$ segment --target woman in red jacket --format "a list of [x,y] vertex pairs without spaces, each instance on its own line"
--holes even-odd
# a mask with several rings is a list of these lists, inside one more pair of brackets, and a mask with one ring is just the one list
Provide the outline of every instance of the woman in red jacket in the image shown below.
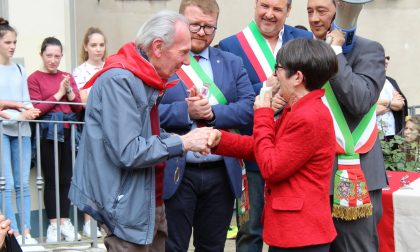
[[247,159],[255,159],[266,183],[265,188],[265,202],[263,216],[263,239],[270,247],[269,251],[273,252],[284,251],[327,252],[336,235],[331,215],[329,194],[330,180],[335,154],[335,137],[332,118],[328,109],[323,103],[324,90],[320,87],[338,71],[336,55],[326,43],[316,40],[296,39],[283,46],[277,55],[274,74],[277,78],[280,89],[273,99],[273,108],[281,96],[287,103],[282,112],[280,119],[274,121],[274,112],[271,106],[271,100],[269,95],[265,94],[264,99],[257,97],[254,106],[254,130],[252,136],[242,136],[214,129],[208,141],[213,153]]

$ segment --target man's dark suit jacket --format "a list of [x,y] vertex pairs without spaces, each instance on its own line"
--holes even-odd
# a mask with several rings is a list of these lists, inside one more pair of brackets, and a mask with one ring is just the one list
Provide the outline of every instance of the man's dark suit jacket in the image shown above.
[[[254,93],[246,71],[240,58],[230,53],[214,48],[210,47],[209,56],[214,78],[214,82],[222,92],[228,101],[228,105],[213,105],[212,109],[215,115],[215,121],[213,127],[219,129],[242,129],[252,121],[253,115]],[[169,132],[174,132],[180,134],[185,134],[191,130],[191,125],[188,113],[188,107],[185,98],[188,97],[186,85],[181,81],[175,86],[167,90],[159,106],[159,114],[162,128]],[[185,169],[186,159],[184,154],[184,157],[169,159],[166,163],[164,179],[164,199],[168,199],[174,195],[183,177]],[[242,179],[240,163],[238,159],[230,157],[224,157],[224,161],[226,166],[231,185],[232,192],[236,197],[240,197],[242,193]],[[175,173],[177,167],[180,168],[179,180],[176,179],[177,175]],[[175,76],[170,79],[179,78]]]
[[[339,66],[339,72],[330,80],[331,86],[336,96],[351,131],[353,131],[360,122],[363,117],[377,101],[381,91],[385,82],[385,70],[384,63],[385,57],[383,48],[379,43],[357,36],[354,47],[350,53],[337,55]],[[368,153],[360,155],[361,166],[366,178],[369,191],[380,189],[387,186],[387,180],[381,146],[378,136],[372,149]],[[333,185],[334,176],[332,176],[331,187],[331,193],[332,195]],[[337,167],[337,160],[335,161],[334,175]]]

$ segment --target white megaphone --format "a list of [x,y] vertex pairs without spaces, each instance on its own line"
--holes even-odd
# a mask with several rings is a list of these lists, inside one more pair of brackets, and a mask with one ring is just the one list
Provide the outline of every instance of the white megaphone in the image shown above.
[[336,15],[335,19],[333,23],[333,30],[337,29],[342,31],[345,35],[345,41],[343,45],[343,53],[345,54],[351,51],[354,45],[355,41],[355,33],[357,26],[357,21],[359,14],[362,9],[364,4],[374,0],[336,0]]

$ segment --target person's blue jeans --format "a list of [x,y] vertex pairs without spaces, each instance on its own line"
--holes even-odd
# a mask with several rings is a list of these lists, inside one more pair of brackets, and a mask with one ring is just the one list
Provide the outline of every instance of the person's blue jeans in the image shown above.
[[[22,167],[20,167],[19,147],[18,137],[10,136],[3,134],[3,141],[2,145],[4,165],[4,176],[6,181],[4,194],[5,198],[5,217],[11,220],[11,228],[19,231],[14,212],[15,213],[13,205],[13,189],[16,193],[16,202],[19,215],[22,217],[21,194],[21,187],[20,176],[22,176],[23,182],[22,186],[23,190],[23,211],[25,229],[30,229],[30,213],[31,209],[30,202],[30,195],[29,180],[31,156],[31,142],[30,137],[22,137],[22,151],[21,153]],[[24,230],[20,231],[24,233]]]
[[261,252],[263,247],[262,232],[262,224],[261,220],[264,203],[264,187],[265,183],[259,171],[247,171],[248,188],[250,209],[249,212],[249,221],[248,221],[240,227],[237,235],[236,244],[237,252]]

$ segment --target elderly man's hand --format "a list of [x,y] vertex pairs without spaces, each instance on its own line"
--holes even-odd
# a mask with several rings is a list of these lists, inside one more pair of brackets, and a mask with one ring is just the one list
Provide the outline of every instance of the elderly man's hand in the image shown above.
[[199,152],[204,155],[206,155],[210,153],[210,149],[207,144],[208,142],[209,136],[212,130],[212,128],[208,127],[200,127],[202,128],[197,128],[182,136],[181,137],[184,148],[184,151],[190,151]]

